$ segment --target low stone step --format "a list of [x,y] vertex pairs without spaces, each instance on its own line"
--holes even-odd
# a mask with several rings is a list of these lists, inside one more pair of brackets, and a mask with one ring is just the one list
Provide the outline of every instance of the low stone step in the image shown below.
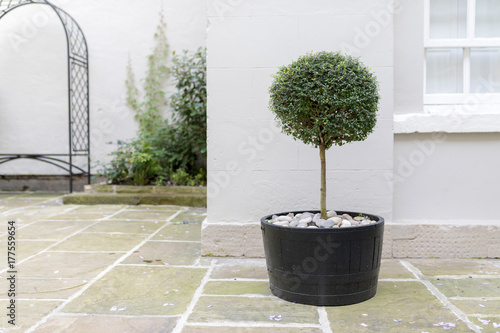
[[207,194],[207,188],[202,186],[158,186],[148,185],[144,186],[122,185],[114,185],[99,183],[100,184],[85,185],[85,193],[127,193],[148,194],[146,193],[155,194],[188,194],[192,193],[197,194]]
[[206,207],[207,203],[207,199],[206,194],[200,193],[166,193],[162,194],[146,193],[72,193],[63,197],[63,204],[90,205],[106,204],[145,205],[172,205],[198,207]]

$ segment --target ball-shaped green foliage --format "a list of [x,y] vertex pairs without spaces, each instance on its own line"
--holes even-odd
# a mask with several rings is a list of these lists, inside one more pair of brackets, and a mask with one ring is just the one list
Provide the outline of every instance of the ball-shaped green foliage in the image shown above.
[[378,83],[373,73],[356,58],[336,52],[319,52],[314,54],[310,53],[300,57],[289,65],[280,67],[269,90],[270,94],[270,109],[281,124],[283,132],[306,143],[317,147],[321,145],[328,149],[334,144],[340,146],[346,143],[365,140],[373,130],[376,123],[376,118],[379,99]]

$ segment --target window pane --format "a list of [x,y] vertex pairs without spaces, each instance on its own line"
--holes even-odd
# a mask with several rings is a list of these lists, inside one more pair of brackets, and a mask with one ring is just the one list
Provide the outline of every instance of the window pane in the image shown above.
[[430,0],[430,38],[466,38],[466,28],[467,6],[467,0]]
[[426,50],[426,93],[430,94],[445,93],[463,93],[463,48],[433,48]]
[[500,37],[500,0],[476,0],[476,33],[476,37]]
[[471,48],[471,92],[476,93],[487,93],[500,92],[500,48]]

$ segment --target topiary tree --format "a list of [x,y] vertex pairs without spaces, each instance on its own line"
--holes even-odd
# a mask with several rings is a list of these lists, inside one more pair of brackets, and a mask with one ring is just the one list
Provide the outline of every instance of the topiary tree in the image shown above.
[[336,52],[310,53],[300,57],[289,65],[280,67],[269,89],[270,97],[270,109],[274,113],[282,128],[282,132],[313,146],[319,148],[321,165],[321,186],[320,195],[321,216],[326,219],[326,166],[325,151],[333,145],[341,146],[352,141],[363,141],[374,129],[379,100],[378,83],[373,73],[356,58]]

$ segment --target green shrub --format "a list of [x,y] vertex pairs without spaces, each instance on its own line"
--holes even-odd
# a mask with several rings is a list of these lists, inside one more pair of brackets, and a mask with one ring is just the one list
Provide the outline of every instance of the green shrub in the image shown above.
[[341,146],[349,142],[365,140],[375,127],[379,99],[378,84],[375,75],[356,58],[336,52],[310,53],[297,59],[287,66],[280,67],[269,90],[270,94],[270,108],[280,123],[283,132],[305,143],[320,149],[321,174],[321,216],[326,219],[326,168],[325,151],[333,145]]
[[[164,64],[164,60],[155,59],[164,55],[163,50],[169,47],[164,38],[158,38],[162,35],[161,30],[156,35],[159,42],[164,43],[163,47],[157,46],[150,57],[148,73],[144,88],[144,101],[139,103],[138,90],[135,86],[133,72],[129,66],[128,70],[127,89],[127,101],[130,107],[136,111],[136,119],[140,125],[137,139],[125,142],[120,142],[117,150],[111,153],[112,161],[105,166],[101,174],[107,177],[108,181],[115,184],[135,184],[139,185],[173,183],[179,185],[204,185],[206,181],[206,57],[204,49],[200,49],[192,54],[185,50],[181,56],[173,55],[172,66],[165,70],[165,66],[157,64]],[[159,99],[164,97],[162,90],[165,77],[170,72],[176,80],[176,92],[168,98],[173,110],[172,119],[168,121],[159,116]]]
[[206,175],[202,168],[200,171],[197,175],[193,176],[181,169],[178,169],[177,171],[173,173],[170,177],[170,182],[174,185],[183,185],[192,186],[201,185],[205,185],[206,181]]
[[165,152],[149,145],[147,141],[135,139],[127,142],[119,142],[118,149],[111,153],[112,159],[109,165],[105,166],[101,174],[107,178],[109,183],[118,184],[127,184],[146,185],[150,184],[160,177],[165,176],[165,171],[160,162],[164,158]]
[[169,135],[177,153],[175,163],[177,163],[179,168],[186,170],[191,170],[206,169],[207,146],[206,145],[207,122],[206,115],[207,100],[206,85],[206,54],[204,49],[200,48],[196,52],[190,53],[184,50],[182,56],[174,55],[172,62],[171,72],[176,81],[176,92],[171,97],[171,106],[174,111],[172,117],[172,124]]

